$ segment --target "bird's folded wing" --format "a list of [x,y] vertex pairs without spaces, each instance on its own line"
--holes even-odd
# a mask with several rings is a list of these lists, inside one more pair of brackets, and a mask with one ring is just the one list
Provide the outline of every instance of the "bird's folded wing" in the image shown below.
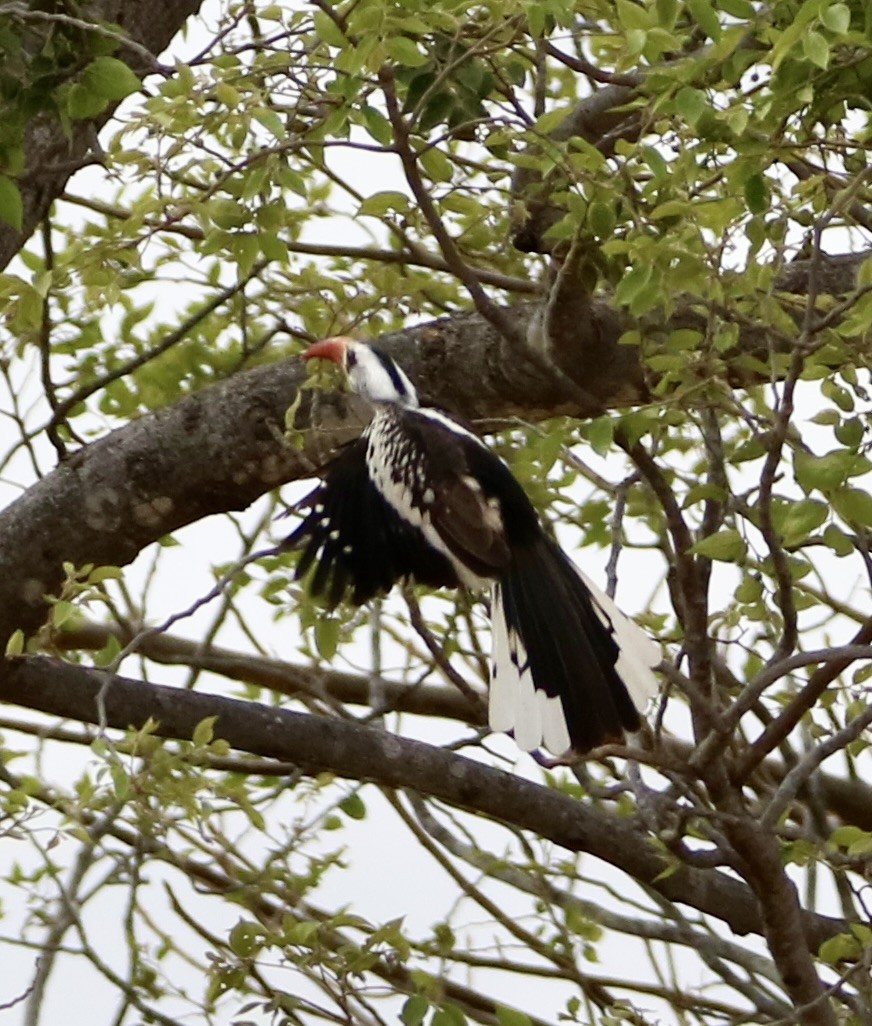
[[406,427],[426,476],[426,484],[431,500],[426,507],[429,525],[453,557],[473,574],[483,578],[496,578],[510,560],[510,548],[504,516],[506,500],[518,500],[526,510],[530,505],[503,461],[488,450],[476,436],[438,411],[421,409],[406,417]]
[[496,501],[485,496],[480,485],[467,474],[442,479],[434,487],[435,498],[430,509],[431,524],[452,554],[473,572],[484,577],[494,576],[509,561],[510,553],[505,536],[499,505]]

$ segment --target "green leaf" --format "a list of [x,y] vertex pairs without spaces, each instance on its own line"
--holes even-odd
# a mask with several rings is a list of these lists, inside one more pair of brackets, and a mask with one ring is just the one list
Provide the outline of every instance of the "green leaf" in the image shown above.
[[770,203],[770,192],[764,176],[758,173],[750,176],[745,182],[744,191],[745,200],[749,211],[754,214],[761,214],[768,211]]
[[841,423],[841,419],[836,411],[831,409],[826,409],[819,412],[809,419],[812,423],[827,426],[834,426]]
[[534,2],[528,4],[526,8],[526,14],[530,35],[535,39],[541,38],[545,30],[547,18],[547,12],[543,4],[538,0],[534,0]]
[[644,6],[628,0],[616,0],[616,12],[621,26],[628,30],[648,30],[651,26],[651,19]]
[[686,0],[688,10],[703,32],[711,39],[716,42],[721,38],[721,26],[717,15],[709,0]]
[[709,559],[726,562],[738,562],[743,559],[747,551],[746,543],[740,534],[734,529],[725,529],[701,540],[694,545],[692,551]]
[[117,800],[125,801],[130,791],[130,778],[120,763],[114,758],[109,767],[109,770],[113,785],[114,792]]
[[786,514],[781,521],[780,526],[785,545],[796,545],[805,540],[810,533],[822,525],[827,519],[829,515],[829,508],[827,504],[818,500],[810,499],[806,499],[788,505]]
[[679,10],[679,4],[678,0],[655,0],[655,7],[657,15],[657,19],[660,26],[671,30],[675,24]]
[[23,204],[21,194],[17,185],[12,179],[5,175],[0,175],[0,219],[19,231],[21,230],[23,221]]
[[429,62],[430,57],[421,51],[416,43],[411,39],[405,36],[398,36],[388,39],[387,50],[394,62],[401,65],[414,68],[423,66]]
[[495,1010],[499,1026],[531,1026],[531,1021],[529,1016],[525,1013],[517,1009],[500,1004],[496,1004]]
[[209,216],[216,226],[226,231],[242,227],[249,221],[249,213],[247,208],[237,201],[228,197],[219,197],[210,201],[207,210]]
[[534,124],[533,129],[536,132],[543,135],[548,135],[561,125],[571,112],[571,107],[562,107],[547,112],[539,117]]
[[228,940],[231,950],[241,958],[249,958],[255,955],[262,947],[265,934],[264,928],[257,923],[241,920],[231,929]]
[[127,64],[116,58],[109,56],[103,56],[95,59],[84,71],[82,81],[89,91],[109,101],[120,101],[141,88],[140,80]]
[[283,942],[288,945],[311,946],[318,932],[319,926],[318,922],[310,920],[307,920],[291,924],[284,931],[283,938]]
[[253,118],[267,130],[277,141],[283,141],[287,136],[287,130],[284,122],[280,116],[276,111],[269,108],[258,108],[252,114]]
[[857,301],[847,317],[843,318],[836,329],[840,335],[846,338],[852,338],[865,334],[872,325],[872,294],[866,293]]
[[850,25],[850,9],[845,3],[836,3],[827,7],[821,12],[820,19],[822,24],[829,30],[836,35],[843,35],[849,31]]
[[[855,408],[854,396],[846,389],[831,379],[833,378],[826,378],[821,385],[821,390],[822,394],[835,403],[838,408],[844,412],[853,412]],[[863,298],[872,299],[872,295]]]
[[453,176],[454,166],[447,156],[439,149],[435,147],[429,147],[419,154],[418,160],[429,177],[435,182],[449,182]]
[[834,829],[831,834],[829,839],[831,844],[839,848],[850,850],[857,842],[868,841],[872,836],[861,828],[854,825],[844,825]]
[[648,40],[648,33],[640,29],[631,29],[626,32],[627,49],[627,53],[632,56],[636,56],[644,50]]
[[452,1003],[445,1003],[437,1012],[433,1017],[431,1026],[466,1026],[467,1019],[461,1009],[456,1005]]
[[733,106],[724,116],[726,122],[731,131],[738,136],[742,135],[746,130],[750,117],[748,110],[743,106]]
[[836,512],[848,523],[854,523],[867,527],[872,526],[872,496],[864,490],[853,488],[841,488],[833,493],[831,501]]
[[23,630],[17,628],[10,636],[7,643],[5,653],[5,658],[13,658],[23,655],[25,644],[25,636]]
[[737,601],[745,603],[751,603],[759,601],[763,596],[763,587],[761,579],[756,576],[746,575],[734,593]]
[[835,935],[822,943],[818,951],[818,955],[821,960],[831,965],[836,965],[846,960],[855,961],[860,952],[860,945],[857,939],[849,933]]
[[614,422],[610,416],[602,416],[588,423],[586,432],[587,438],[595,453],[600,456],[604,456],[611,450],[614,438]]
[[456,112],[457,104],[455,95],[450,89],[442,88],[436,88],[428,96],[424,103],[424,107],[419,118],[419,129],[423,132],[427,132],[438,124],[445,123],[452,114]]
[[691,126],[695,126],[700,118],[709,106],[707,97],[702,91],[685,85],[676,93],[675,104],[677,110]]
[[850,555],[855,551],[855,544],[851,537],[834,524],[830,524],[824,531],[823,536],[824,542],[840,559]]
[[655,147],[646,145],[641,147],[641,153],[645,161],[648,165],[655,179],[658,183],[666,180],[669,175],[669,165],[665,159]]
[[339,645],[341,622],[337,618],[321,615],[314,625],[314,635],[316,647],[322,658],[329,662],[335,657]]
[[108,637],[105,645],[99,650],[93,654],[92,658],[95,666],[102,667],[110,667],[115,663],[122,648],[121,642],[118,637],[113,634]]
[[688,217],[691,212],[691,205],[689,201],[685,200],[668,200],[655,208],[650,215],[651,220],[662,220],[667,218]]
[[605,203],[597,200],[591,203],[587,213],[589,225],[595,236],[602,239],[610,237],[614,230],[616,222],[615,210],[612,204]]
[[837,440],[843,445],[852,450],[857,450],[862,442],[865,433],[865,429],[862,417],[852,417],[845,420],[839,420],[834,427],[834,433]]
[[289,255],[287,244],[273,232],[264,232],[259,235],[259,247],[264,257],[268,260],[284,264],[288,263]]
[[214,727],[218,717],[216,716],[211,716],[205,718],[197,724],[193,731],[192,740],[193,744],[197,747],[204,747],[210,744],[214,738]]
[[420,994],[415,994],[408,998],[404,1004],[400,1015],[401,1021],[407,1026],[420,1026],[429,1008],[429,1002],[427,998]]
[[582,171],[598,171],[606,167],[606,161],[602,153],[588,141],[579,136],[573,136],[571,139],[569,159],[573,167]]
[[101,113],[105,110],[109,102],[105,97],[89,89],[81,83],[74,83],[66,93],[65,100],[66,111],[69,117],[74,120],[84,120],[92,118]]
[[349,45],[349,41],[333,19],[326,13],[320,10],[314,13],[313,22],[316,34],[320,40],[332,47],[344,48]]
[[283,187],[289,189],[304,199],[308,199],[308,189],[306,179],[292,168],[284,167],[278,171],[278,180]]
[[384,191],[375,193],[364,199],[358,210],[358,215],[368,215],[380,217],[390,210],[405,212],[409,210],[409,198],[405,193],[394,191]]
[[867,257],[861,264],[857,272],[856,283],[858,287],[864,287],[872,284],[872,257]]
[[679,328],[669,332],[667,339],[667,345],[670,352],[681,351],[690,351],[698,349],[703,341],[704,336],[700,331],[690,328]]
[[753,18],[756,13],[753,4],[748,0],[718,0],[718,9],[735,18],[745,20]]
[[54,627],[61,627],[65,623],[75,616],[76,608],[72,602],[65,600],[58,600],[54,602],[51,611],[51,622]]
[[710,500],[714,500],[721,503],[724,502],[726,496],[723,488],[708,482],[703,482],[691,487],[687,492],[682,503],[682,508],[689,508],[696,504]]
[[817,17],[822,8],[826,6],[825,2],[809,0],[800,5],[792,22],[781,32],[772,49],[770,57],[773,70],[777,70],[783,61],[804,35],[808,27]]
[[339,808],[350,818],[356,820],[362,820],[366,818],[367,811],[364,803],[358,792],[354,792],[339,802]]
[[88,575],[88,583],[96,584],[108,580],[118,580],[123,579],[123,572],[120,567],[107,565],[97,567]]
[[648,263],[643,263],[638,266],[633,267],[620,281],[615,291],[615,301],[621,305],[629,305],[636,296],[648,283],[652,274],[652,266]]
[[856,461],[856,454],[843,450],[837,450],[819,457],[799,451],[794,454],[794,471],[797,481],[806,493],[816,489],[826,494],[842,485],[847,479]]
[[215,87],[215,95],[219,102],[229,109],[234,109],[239,103],[241,99],[241,94],[236,88],[226,81],[219,81]]
[[393,129],[389,121],[381,112],[369,105],[364,105],[361,112],[366,129],[373,139],[385,147],[393,141]]
[[804,35],[802,42],[804,55],[815,65],[823,69],[828,67],[830,55],[830,47],[825,37],[820,33],[812,29]]

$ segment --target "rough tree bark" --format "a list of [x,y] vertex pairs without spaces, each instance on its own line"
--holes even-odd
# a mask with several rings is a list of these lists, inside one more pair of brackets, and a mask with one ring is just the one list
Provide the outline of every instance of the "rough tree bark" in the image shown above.
[[[293,402],[304,375],[299,364],[291,361],[244,372],[132,423],[79,450],[0,513],[0,645],[19,627],[28,634],[42,622],[47,594],[53,594],[62,579],[62,563],[126,566],[147,544],[208,515],[242,509],[263,494],[291,480],[309,477],[334,446],[361,431],[361,410],[340,397],[318,396],[315,429],[311,430],[312,403],[304,402],[297,421],[306,434],[302,451],[282,441],[285,412]],[[643,401],[647,393],[637,349],[617,343],[623,329],[606,302],[590,304],[602,316],[580,325],[573,338],[561,333],[561,365],[585,385],[581,395],[540,362],[506,351],[506,344],[492,325],[475,312],[441,319],[377,340],[400,361],[428,400],[470,421],[537,421],[556,414],[588,417]],[[830,284],[835,292],[849,291],[860,257],[835,264]],[[527,304],[511,309],[515,321],[526,327],[539,314],[539,306]],[[801,292],[808,263],[790,266],[791,288]],[[763,342],[751,328],[741,342],[753,353]]]
[[[440,748],[339,719],[311,716],[249,702],[155,685],[56,662],[44,657],[26,657],[10,661],[0,679],[0,699],[82,722],[99,723],[98,695],[106,684],[103,700],[106,725],[122,729],[142,727],[150,719],[159,721],[155,732],[167,738],[190,738],[199,721],[217,715],[213,732],[239,750],[289,762],[312,776],[324,771],[389,787],[406,787],[440,798],[455,806],[527,829],[571,851],[585,851],[619,868],[671,901],[686,904],[722,920],[735,934],[761,934],[765,928],[751,889],[721,871],[681,866],[665,875],[662,857],[632,822],[587,806],[554,790]],[[847,929],[847,923],[837,918],[804,912],[801,923],[809,950],[815,951],[828,938]]]

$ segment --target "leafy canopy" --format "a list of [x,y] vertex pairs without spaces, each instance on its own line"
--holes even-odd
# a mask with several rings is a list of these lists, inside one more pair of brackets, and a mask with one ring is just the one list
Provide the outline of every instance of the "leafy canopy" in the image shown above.
[[[380,1021],[400,1016],[406,1026],[546,1022],[868,1022],[869,765],[869,341],[872,316],[869,173],[872,13],[862,0],[493,1],[330,0],[312,4],[214,4],[159,61],[138,65],[118,25],[55,9],[10,5],[0,24],[0,221],[22,227],[30,193],[24,155],[34,124],[76,125],[111,115],[97,153],[0,281],[4,342],[4,489],[29,489],[86,442],[228,379],[294,355],[299,342],[343,331],[374,338],[417,326],[487,351],[485,381],[460,374],[447,401],[475,412],[484,391],[503,418],[495,444],[578,560],[620,579],[619,597],[664,642],[671,661],[663,707],[633,750],[643,769],[635,778],[618,752],[572,769],[521,764],[497,826],[481,817],[474,789],[453,809],[434,770],[428,787],[376,786],[371,767],[346,780],[231,752],[213,716],[176,743],[161,738],[156,720],[127,734],[73,730],[19,711],[4,721],[3,811],[20,853],[1,883],[9,935],[43,947],[40,966],[20,947],[21,994],[30,1022],[50,1018],[53,978],[68,952],[81,953],[118,1021]],[[158,633],[138,629],[186,610],[180,587],[192,572],[175,542],[220,574],[275,533],[270,495],[250,513],[193,525],[146,552],[132,570],[66,564],[44,628],[12,635],[9,656],[40,651],[150,679],[367,722],[428,742],[422,766],[440,743],[497,766],[517,758],[509,741],[482,738],[481,700],[488,675],[486,616],[473,597],[401,595],[369,611],[319,609],[292,580],[292,557],[270,557],[237,573],[217,604]],[[562,797],[567,822],[589,811],[584,841],[527,825],[545,795]],[[313,392],[292,409],[290,442],[320,443]],[[552,407],[531,393],[543,357],[569,379]],[[608,870],[586,858],[596,826],[624,839]],[[609,340],[635,372],[610,385],[596,346]],[[143,496],[143,517],[160,524],[178,495]],[[595,396],[595,418],[545,418]],[[421,363],[423,390],[439,394],[443,365]],[[125,919],[108,929],[100,898],[109,892]]]

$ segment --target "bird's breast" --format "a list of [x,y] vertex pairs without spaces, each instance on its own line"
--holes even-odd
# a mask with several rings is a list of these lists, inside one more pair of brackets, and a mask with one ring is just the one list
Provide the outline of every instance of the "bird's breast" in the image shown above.
[[373,421],[367,431],[366,459],[369,476],[384,498],[404,520],[420,527],[435,496],[433,489],[429,487],[424,455],[398,422],[378,415]]
[[491,585],[492,581],[475,573],[452,552],[434,523],[433,510],[438,498],[440,483],[433,475],[426,453],[404,427],[401,415],[378,412],[364,434],[367,440],[366,461],[370,479],[383,498],[404,521],[419,529],[428,543],[450,561],[462,585],[472,590],[480,590]]

